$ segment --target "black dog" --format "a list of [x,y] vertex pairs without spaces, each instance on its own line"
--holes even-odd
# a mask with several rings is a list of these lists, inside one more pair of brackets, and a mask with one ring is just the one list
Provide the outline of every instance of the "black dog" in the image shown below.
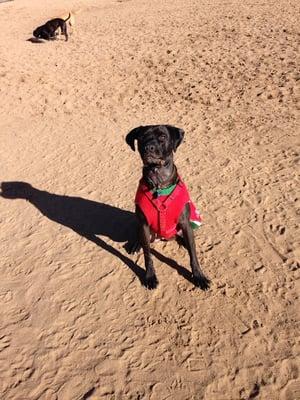
[[61,34],[65,34],[66,42],[68,39],[67,26],[66,22],[71,18],[71,14],[69,14],[68,18],[65,20],[60,18],[56,18],[48,21],[43,25],[35,29],[33,32],[34,37],[43,39],[48,40],[54,39],[56,36],[56,32],[59,27],[61,30]]
[[[143,172],[139,187],[136,196],[136,214],[139,225],[138,243],[136,243],[128,250],[133,254],[140,246],[143,248],[146,271],[146,288],[153,289],[157,286],[158,282],[153,265],[150,247],[151,237],[153,240],[153,229],[156,234],[158,230],[160,233],[156,236],[168,238],[175,232],[181,232],[183,237],[184,243],[189,253],[192,272],[195,285],[204,290],[208,289],[210,285],[210,281],[204,274],[201,269],[197,258],[193,231],[191,225],[191,215],[193,204],[189,199],[185,186],[178,175],[176,167],[173,161],[173,154],[182,141],[184,136],[184,131],[178,128],[167,125],[150,125],[136,128],[127,134],[126,139],[127,144],[135,151],[135,140],[137,140],[139,152],[143,162]],[[175,218],[169,216],[174,212],[172,211],[165,215],[166,204],[172,201],[174,202],[169,208],[180,210],[172,229],[172,222],[164,219],[166,215],[170,218]],[[154,217],[148,214],[147,208],[151,208],[153,203]],[[180,204],[182,196],[185,198],[182,207]],[[177,196],[176,201],[170,200]],[[163,198],[164,204],[158,199]],[[171,194],[167,193],[171,190]]]

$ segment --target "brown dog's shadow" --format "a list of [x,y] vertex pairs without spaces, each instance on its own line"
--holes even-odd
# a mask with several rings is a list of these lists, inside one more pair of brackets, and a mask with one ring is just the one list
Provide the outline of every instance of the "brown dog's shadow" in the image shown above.
[[[143,285],[145,284],[145,271],[125,255],[98,236],[103,236],[107,237],[113,241],[120,243],[124,242],[131,243],[137,240],[137,222],[134,213],[109,205],[77,197],[53,194],[42,190],[37,189],[25,182],[2,182],[0,196],[7,199],[23,199],[29,202],[39,210],[44,216],[57,223],[65,226],[71,229],[78,234],[94,243],[118,258],[128,266],[137,276]],[[192,282],[190,273],[174,261],[167,258],[153,249],[153,254],[161,261],[167,264],[188,280]]]
[[45,40],[40,39],[35,37],[32,37],[26,40],[27,41],[28,41],[32,43],[38,43],[36,44],[45,43]]
[[57,34],[55,37],[47,39],[47,40],[45,39],[33,37],[33,36],[25,40],[35,44],[39,44],[44,43],[44,44],[48,42],[59,41],[65,40],[56,36],[58,36]]

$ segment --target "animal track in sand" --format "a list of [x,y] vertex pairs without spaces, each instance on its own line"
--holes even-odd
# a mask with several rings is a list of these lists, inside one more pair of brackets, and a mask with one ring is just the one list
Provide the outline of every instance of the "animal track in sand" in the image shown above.
[[284,226],[280,225],[273,226],[273,224],[270,224],[270,230],[275,233],[281,235],[283,235],[285,232],[286,228]]
[[11,343],[11,337],[6,335],[0,335],[0,352],[1,352],[5,349],[9,347]]
[[[288,400],[299,398],[297,363],[297,279],[299,272],[297,164],[299,160],[297,136],[299,65],[297,0],[260,2],[256,6],[243,2],[160,0],[134,2],[105,0],[95,8],[88,5],[96,0],[86,0],[86,6],[78,17],[78,32],[66,43],[59,41],[38,45],[25,41],[24,34],[31,34],[33,21],[38,22],[67,4],[66,0],[51,0],[46,7],[37,0],[1,4],[0,120],[2,180],[25,180],[41,190],[74,198],[74,203],[49,203],[50,198],[44,200],[40,211],[27,201],[0,198],[1,214],[0,244],[2,256],[0,292],[1,332],[0,392],[4,399],[61,400],[197,400],[201,399]],[[125,133],[135,126],[164,121],[181,127],[186,131],[185,141],[176,154],[176,162],[204,216],[204,224],[195,237],[199,260],[214,283],[208,293],[194,290],[187,252],[170,243],[165,247],[158,244],[155,265],[160,282],[158,289],[150,293],[139,283],[145,271],[142,256],[130,270],[123,255],[122,241],[101,240],[102,235],[86,237],[80,230],[89,232],[90,225],[97,227],[106,214],[97,212],[99,202],[132,210],[141,164],[124,142]],[[127,219],[118,221],[118,212],[107,221],[114,236],[125,238]],[[97,207],[86,213],[89,200]],[[51,212],[48,218],[44,213],[50,206]]]
[[0,302],[7,303],[11,301],[13,297],[12,291],[8,289],[4,290],[3,289],[0,293]]

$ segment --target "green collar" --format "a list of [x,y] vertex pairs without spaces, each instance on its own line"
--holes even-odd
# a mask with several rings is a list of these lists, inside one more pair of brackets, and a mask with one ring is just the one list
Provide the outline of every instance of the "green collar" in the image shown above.
[[177,184],[176,182],[175,184],[171,185],[168,187],[161,189],[155,189],[151,191],[151,192],[157,196],[167,196],[171,194],[175,188]]

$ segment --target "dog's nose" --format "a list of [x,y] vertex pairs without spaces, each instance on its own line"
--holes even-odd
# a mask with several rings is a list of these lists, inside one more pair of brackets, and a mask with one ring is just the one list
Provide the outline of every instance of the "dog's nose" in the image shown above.
[[154,144],[147,144],[145,148],[146,152],[154,152],[155,148]]

